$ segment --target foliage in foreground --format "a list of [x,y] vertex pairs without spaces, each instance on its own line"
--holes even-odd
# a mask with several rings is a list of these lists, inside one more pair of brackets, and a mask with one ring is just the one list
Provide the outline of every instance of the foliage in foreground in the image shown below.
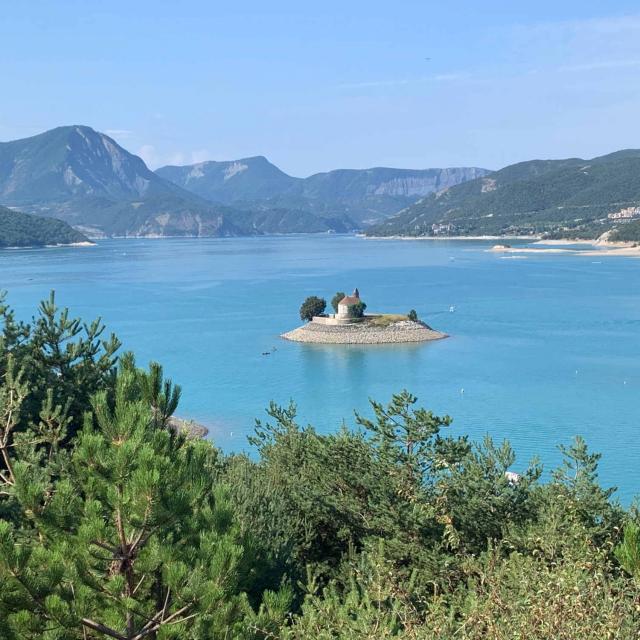
[[117,358],[117,339],[103,339],[100,321],[84,326],[48,300],[29,326],[18,322],[4,305],[0,354],[0,638],[14,639],[77,640],[88,638],[142,639],[277,638],[302,640],[344,638],[575,639],[636,638],[640,622],[640,532],[636,510],[624,511],[597,482],[598,459],[581,439],[562,449],[565,461],[547,483],[540,482],[541,468],[535,461],[514,478],[515,457],[508,443],[480,442],[446,434],[452,419],[416,407],[416,398],[402,391],[387,406],[373,401],[371,416],[356,416],[357,428],[324,435],[297,423],[295,407],[270,406],[268,422],[258,422],[252,441],[257,456],[224,455],[208,442],[189,440],[173,432],[170,419],[179,404],[180,389],[164,378],[159,364],[142,371],[129,353]]

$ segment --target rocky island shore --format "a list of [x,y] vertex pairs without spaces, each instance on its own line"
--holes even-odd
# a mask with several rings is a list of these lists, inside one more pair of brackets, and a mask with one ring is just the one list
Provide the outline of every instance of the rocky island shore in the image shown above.
[[360,323],[337,325],[330,325],[311,322],[281,335],[282,338],[293,341],[309,343],[334,344],[378,344],[422,342],[446,338],[447,334],[437,331],[420,321],[416,322],[406,319],[391,322],[387,324],[375,324],[375,316],[369,316]]

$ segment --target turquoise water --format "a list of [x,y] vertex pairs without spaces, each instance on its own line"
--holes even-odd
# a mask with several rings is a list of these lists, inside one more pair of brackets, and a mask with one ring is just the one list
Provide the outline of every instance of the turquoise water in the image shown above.
[[[491,242],[371,241],[350,236],[219,239],[110,240],[93,247],[0,252],[0,287],[9,290],[9,299],[21,317],[30,317],[38,301],[54,287],[60,302],[82,317],[100,316],[143,363],[156,358],[184,389],[180,412],[210,426],[212,439],[227,451],[247,448],[246,436],[271,399],[283,404],[295,399],[301,421],[326,432],[354,423],[353,410],[367,412],[369,396],[383,401],[405,387],[418,396],[422,405],[455,418],[453,430],[479,439],[488,433],[496,439],[509,438],[519,455],[515,471],[537,453],[548,468],[558,463],[557,443],[568,443],[575,433],[583,435],[592,449],[604,453],[600,474],[605,485],[618,485],[620,498],[626,502],[640,489],[636,473],[640,445],[638,439],[638,410],[640,406],[640,259],[549,254],[516,259],[486,252]],[[296,313],[303,298],[316,293],[329,299],[336,290],[348,291],[358,286],[371,311],[407,311],[412,307],[431,325],[452,335],[448,340],[418,345],[345,346],[289,344],[277,335],[300,324]]]

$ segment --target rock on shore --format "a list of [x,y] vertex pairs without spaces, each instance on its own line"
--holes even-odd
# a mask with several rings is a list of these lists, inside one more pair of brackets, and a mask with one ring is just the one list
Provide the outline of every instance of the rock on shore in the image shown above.
[[441,339],[447,337],[447,334],[434,330],[424,323],[404,320],[385,326],[375,326],[368,323],[343,325],[324,325],[311,322],[303,326],[281,335],[282,338],[293,341],[311,343],[334,344],[376,344],[399,343],[421,342]]
[[172,416],[169,420],[169,427],[177,433],[185,435],[189,439],[201,439],[207,436],[209,431],[208,428],[192,420],[188,420]]

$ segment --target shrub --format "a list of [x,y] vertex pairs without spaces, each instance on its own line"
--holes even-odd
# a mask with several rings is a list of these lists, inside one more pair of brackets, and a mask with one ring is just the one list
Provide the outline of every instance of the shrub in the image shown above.
[[361,301],[349,307],[349,313],[350,317],[357,318],[362,318],[366,309],[367,305]]
[[419,320],[417,312],[413,309],[411,309],[407,315],[408,319],[414,322],[418,322]]

